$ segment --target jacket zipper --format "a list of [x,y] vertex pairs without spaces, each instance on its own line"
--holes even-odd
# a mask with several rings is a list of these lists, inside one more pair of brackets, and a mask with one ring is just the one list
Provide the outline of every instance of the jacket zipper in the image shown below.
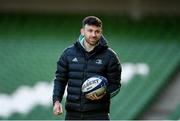
[[[84,53],[85,61],[83,72],[83,83],[85,81],[86,77],[87,64],[88,60],[85,54]],[[80,106],[81,104],[80,109],[83,110],[83,102],[82,104],[83,98],[83,93],[81,91],[81,101]]]

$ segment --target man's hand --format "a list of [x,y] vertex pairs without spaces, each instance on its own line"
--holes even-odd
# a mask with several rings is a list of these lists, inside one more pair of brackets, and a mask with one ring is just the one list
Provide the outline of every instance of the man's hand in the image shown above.
[[63,113],[63,111],[61,103],[58,101],[56,101],[54,105],[53,110],[54,115],[59,115]]
[[96,93],[88,94],[86,96],[87,99],[96,100],[98,100],[102,98],[106,93],[106,92],[100,96],[96,96],[98,95]]

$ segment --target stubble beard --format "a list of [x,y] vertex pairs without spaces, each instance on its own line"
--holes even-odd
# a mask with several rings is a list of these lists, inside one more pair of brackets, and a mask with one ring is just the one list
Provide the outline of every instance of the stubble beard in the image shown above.
[[98,38],[94,38],[93,37],[94,41],[89,40],[91,39],[86,39],[86,41],[89,45],[94,46],[100,41],[98,41],[99,39]]

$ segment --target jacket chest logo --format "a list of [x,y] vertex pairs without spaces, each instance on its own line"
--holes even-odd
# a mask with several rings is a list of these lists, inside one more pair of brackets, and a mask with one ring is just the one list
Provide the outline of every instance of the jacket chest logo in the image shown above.
[[76,57],[72,59],[72,62],[78,62],[78,59]]
[[101,59],[97,59],[95,62],[96,64],[101,65],[102,64],[102,60]]

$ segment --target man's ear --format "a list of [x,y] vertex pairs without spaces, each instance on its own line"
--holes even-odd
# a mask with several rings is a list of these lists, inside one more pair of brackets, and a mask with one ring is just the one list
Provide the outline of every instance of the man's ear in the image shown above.
[[80,34],[84,36],[84,28],[81,28],[80,32],[82,33]]

